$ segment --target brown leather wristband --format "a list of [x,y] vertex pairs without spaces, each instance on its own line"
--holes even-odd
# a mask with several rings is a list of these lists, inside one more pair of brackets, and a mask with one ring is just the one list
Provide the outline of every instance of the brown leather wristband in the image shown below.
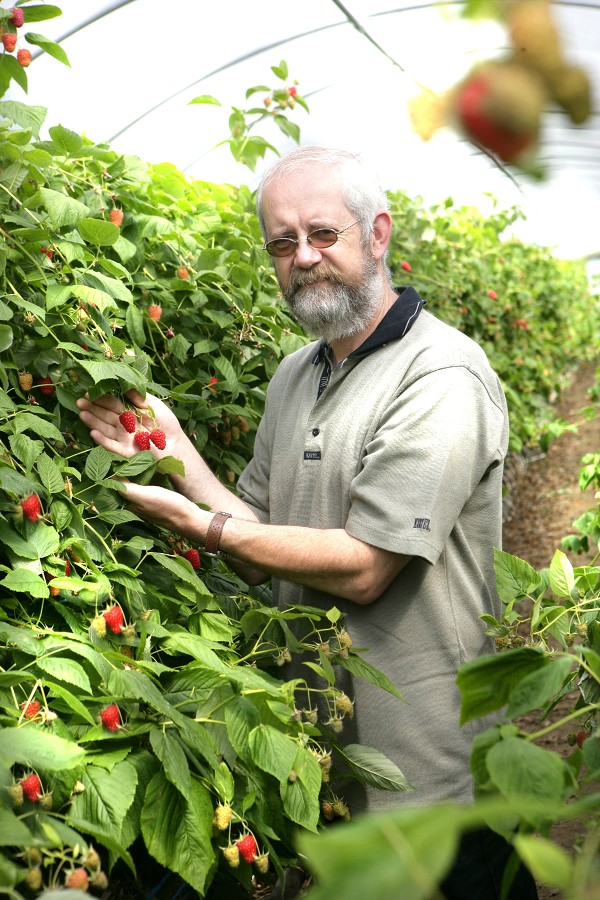
[[224,558],[225,554],[219,550],[219,544],[224,525],[227,520],[232,514],[225,512],[216,512],[209,524],[206,536],[204,548],[205,552],[209,555]]

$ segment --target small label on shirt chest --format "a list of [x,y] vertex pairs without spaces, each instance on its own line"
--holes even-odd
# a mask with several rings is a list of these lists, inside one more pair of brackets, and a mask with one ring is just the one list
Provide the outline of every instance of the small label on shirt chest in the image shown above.
[[415,518],[413,528],[423,530],[430,531],[430,518]]
[[321,451],[317,450],[304,450],[304,460],[321,460]]

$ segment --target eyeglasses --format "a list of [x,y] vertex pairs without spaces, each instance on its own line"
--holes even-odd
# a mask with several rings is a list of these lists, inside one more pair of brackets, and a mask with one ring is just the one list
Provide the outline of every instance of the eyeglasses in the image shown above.
[[333,246],[338,241],[338,236],[359,223],[355,222],[339,230],[331,228],[321,228],[313,231],[304,238],[281,237],[268,241],[263,245],[262,249],[267,251],[272,257],[279,258],[287,257],[295,253],[302,239],[305,240],[310,246],[320,250]]

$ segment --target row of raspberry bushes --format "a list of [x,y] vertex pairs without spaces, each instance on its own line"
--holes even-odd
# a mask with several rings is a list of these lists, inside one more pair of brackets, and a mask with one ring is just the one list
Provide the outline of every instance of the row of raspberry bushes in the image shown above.
[[[1,749],[6,821],[15,844],[1,863],[8,884],[40,875],[46,885],[85,866],[73,851],[94,839],[105,851],[105,865],[135,865],[146,852],[201,891],[232,873],[248,886],[252,867],[233,867],[223,853],[248,831],[271,856],[275,869],[293,855],[294,828],[317,829],[323,804],[345,816],[344,806],[323,777],[349,702],[336,693],[330,646],[337,663],[393,692],[394,688],[360,656],[339,654],[340,623],[309,610],[278,614],[262,595],[250,594],[205,557],[199,573],[183,554],[190,548],[144,524],[122,506],[110,476],[164,478],[179,465],[169,457],[158,466],[145,451],[126,464],[92,445],[76,414],[76,397],[137,387],[167,398],[218,475],[232,485],[248,458],[267,383],[281,356],[306,340],[278,303],[275,279],[260,250],[260,235],[249,190],[188,180],[173,165],[150,166],[56,126],[40,141],[43,110],[5,101],[0,139],[0,208],[2,212],[0,326],[2,424],[0,429],[2,665],[0,692],[4,734]],[[432,217],[398,194],[393,201],[404,208],[390,262],[398,272],[400,258],[437,313],[454,321],[456,298],[444,252],[467,230],[464,213],[435,217],[441,239],[431,242],[424,224]],[[325,717],[314,723],[314,702],[299,701],[299,686],[277,680],[277,664],[300,649],[287,620],[305,619],[306,644],[329,685]],[[369,748],[352,748],[344,753],[355,774],[392,790],[405,788],[401,774]],[[529,412],[537,436],[548,389],[532,369]],[[40,796],[15,809],[8,792],[32,773],[40,777]],[[124,624],[113,635],[101,613],[116,607],[123,612]],[[553,384],[560,384],[562,367],[578,358],[573,344],[559,358]],[[223,804],[234,811],[223,835],[212,823]],[[546,260],[546,276],[566,285],[560,265]],[[471,306],[482,305],[489,274],[480,270],[479,293]],[[428,280],[427,264],[438,252],[438,280]],[[34,495],[41,499],[38,511],[19,502]],[[477,238],[461,243],[477,260]],[[490,342],[492,361],[502,345]],[[63,844],[48,839],[50,826]],[[88,881],[99,875],[88,865]]]

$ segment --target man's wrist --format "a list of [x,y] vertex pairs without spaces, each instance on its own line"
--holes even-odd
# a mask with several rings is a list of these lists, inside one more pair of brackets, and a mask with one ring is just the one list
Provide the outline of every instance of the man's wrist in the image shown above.
[[220,541],[224,526],[228,519],[232,517],[230,513],[224,512],[216,512],[213,516],[208,526],[205,542],[204,550],[207,555],[224,558],[226,554],[219,549]]

